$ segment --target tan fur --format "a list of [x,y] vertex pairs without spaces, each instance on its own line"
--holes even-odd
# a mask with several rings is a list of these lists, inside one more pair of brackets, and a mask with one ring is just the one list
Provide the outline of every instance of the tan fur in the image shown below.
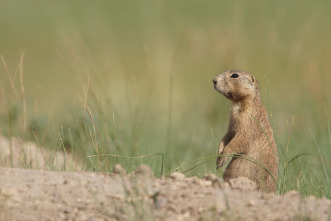
[[[276,190],[277,183],[273,179],[266,169],[262,168],[261,165],[269,170],[277,182],[278,172],[278,154],[273,132],[269,122],[267,113],[261,101],[258,84],[254,76],[249,73],[241,71],[226,71],[213,79],[215,89],[226,97],[232,101],[232,107],[229,127],[227,132],[220,143],[218,154],[224,156],[218,156],[216,164],[217,169],[223,166],[231,157],[226,157],[230,154],[242,154],[246,156],[238,155],[232,158],[223,175],[225,181],[242,176],[249,178],[257,183],[258,189],[269,192]],[[235,73],[240,76],[235,78]],[[257,161],[259,165],[251,161]]]

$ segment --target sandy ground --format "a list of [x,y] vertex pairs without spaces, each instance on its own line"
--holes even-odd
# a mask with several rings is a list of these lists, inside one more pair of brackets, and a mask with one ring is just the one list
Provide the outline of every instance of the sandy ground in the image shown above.
[[224,183],[214,175],[206,175],[205,179],[199,179],[194,177],[186,178],[182,173],[174,173],[168,178],[155,179],[147,166],[140,166],[135,173],[128,175],[122,173],[120,167],[115,168],[115,174],[101,174],[81,172],[54,172],[39,170],[31,170],[15,168],[0,168],[0,220],[86,220],[90,221],[103,220],[331,220],[331,200],[323,199],[316,199],[312,197],[303,199],[297,192],[290,192],[282,196],[271,193],[262,193],[255,190],[255,184],[244,178],[233,180],[229,183]]
[[[245,178],[234,179],[229,183],[225,183],[219,178],[212,174],[206,175],[204,179],[193,177],[186,178],[183,174],[175,172],[170,177],[155,178],[147,166],[142,165],[133,173],[127,175],[121,166],[115,165],[112,174],[106,174],[83,172],[53,172],[45,170],[34,170],[5,167],[0,167],[0,220],[85,220],[89,221],[106,220],[326,220],[331,220],[331,200],[325,199],[315,199],[314,197],[302,198],[299,193],[293,191],[282,196],[271,193],[258,192],[254,183]],[[41,165],[35,165],[41,168],[44,162],[40,160]]]

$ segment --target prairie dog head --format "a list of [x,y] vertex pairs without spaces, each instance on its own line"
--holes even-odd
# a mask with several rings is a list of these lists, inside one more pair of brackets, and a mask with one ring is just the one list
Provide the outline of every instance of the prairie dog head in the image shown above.
[[214,77],[213,81],[215,89],[229,99],[235,102],[238,102],[248,98],[253,98],[259,94],[259,88],[257,82],[255,78],[252,74],[246,72],[233,70],[229,70],[225,72]]

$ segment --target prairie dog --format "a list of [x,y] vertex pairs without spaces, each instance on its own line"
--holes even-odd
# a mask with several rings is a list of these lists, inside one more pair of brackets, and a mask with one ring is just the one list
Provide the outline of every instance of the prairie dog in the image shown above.
[[[275,191],[277,186],[278,168],[278,153],[276,143],[274,137],[273,130],[269,122],[268,116],[260,97],[259,87],[256,78],[252,74],[241,71],[230,70],[216,76],[213,80],[214,88],[228,99],[232,101],[231,113],[229,127],[227,132],[220,143],[216,165],[217,169],[221,168],[231,157],[231,153],[234,156],[225,170],[223,175],[225,181],[242,176],[246,177],[256,182],[259,190],[268,192]],[[269,172],[272,174],[275,180],[272,177]]]

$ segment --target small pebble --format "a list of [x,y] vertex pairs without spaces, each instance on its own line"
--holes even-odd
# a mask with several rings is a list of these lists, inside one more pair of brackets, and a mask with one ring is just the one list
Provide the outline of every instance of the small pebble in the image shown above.
[[125,169],[119,164],[116,164],[113,168],[112,170],[113,174],[121,175],[125,175],[126,173]]
[[142,165],[138,166],[136,170],[135,171],[135,172],[137,175],[141,175],[145,176],[154,177],[154,175],[150,168],[147,165],[141,164]]
[[179,172],[175,172],[171,173],[170,177],[175,180],[181,180],[185,179],[185,175]]

